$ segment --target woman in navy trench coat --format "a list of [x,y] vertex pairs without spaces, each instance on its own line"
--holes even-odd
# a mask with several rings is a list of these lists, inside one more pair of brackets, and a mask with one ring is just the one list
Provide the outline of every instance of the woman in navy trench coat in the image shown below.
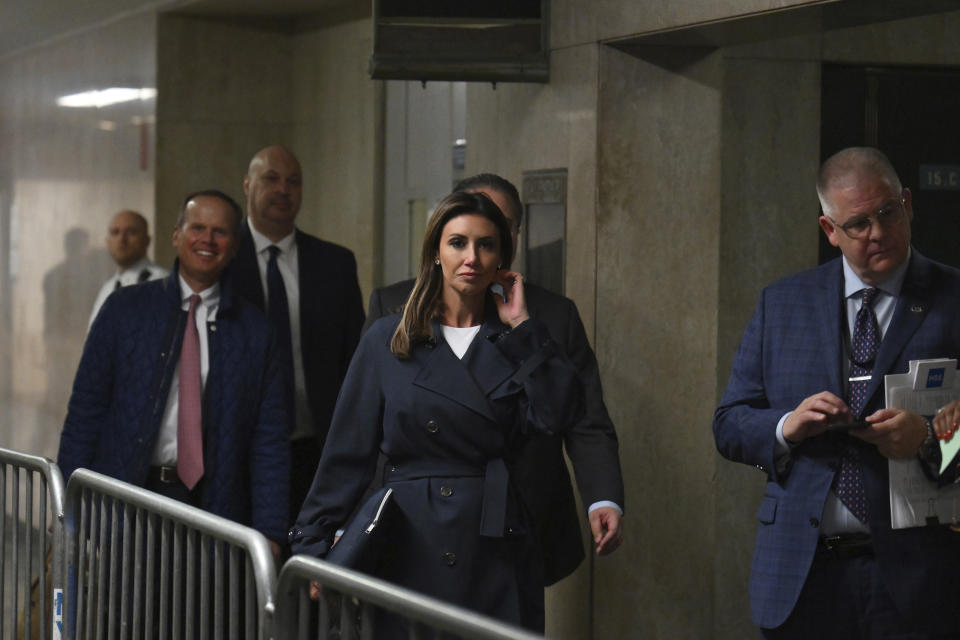
[[[389,545],[374,573],[389,581],[527,628],[543,630],[543,599],[540,559],[528,513],[510,482],[512,458],[523,438],[533,431],[561,432],[577,420],[582,410],[582,392],[573,366],[552,342],[545,328],[527,314],[521,275],[508,269],[512,248],[508,223],[498,208],[482,194],[454,193],[439,203],[427,227],[418,279],[403,313],[377,320],[360,342],[343,385],[314,483],[291,532],[293,551],[323,557],[373,478],[380,451],[387,457],[383,483],[391,488],[401,516],[389,526]],[[496,283],[506,295],[489,293]],[[378,638],[390,634],[381,627]]]

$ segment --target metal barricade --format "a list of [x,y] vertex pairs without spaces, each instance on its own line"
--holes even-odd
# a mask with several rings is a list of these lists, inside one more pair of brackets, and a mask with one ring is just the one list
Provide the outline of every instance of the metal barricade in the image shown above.
[[49,638],[53,636],[54,617],[57,613],[63,580],[63,480],[58,467],[49,459],[0,448],[0,551],[0,603],[0,638]]
[[[407,620],[409,639],[438,636],[426,635],[429,631],[443,632],[443,638],[455,637],[465,640],[543,640],[541,636],[367,575],[307,556],[298,555],[289,559],[282,567],[277,585],[274,637],[279,640],[304,640],[308,638],[373,639],[378,637],[373,627],[378,609],[391,612]],[[310,600],[309,587],[311,580],[322,585],[323,595],[315,601]]]
[[273,557],[266,539],[257,531],[174,500],[82,468],[73,474],[67,484],[65,510],[67,591],[65,637],[88,639],[244,638],[266,640],[272,620],[276,575]]

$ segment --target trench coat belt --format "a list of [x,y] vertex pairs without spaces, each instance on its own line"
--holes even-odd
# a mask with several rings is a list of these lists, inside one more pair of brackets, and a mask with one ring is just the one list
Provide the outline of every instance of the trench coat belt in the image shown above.
[[405,462],[389,462],[385,468],[384,482],[435,477],[483,477],[483,496],[480,531],[480,535],[488,537],[503,537],[506,521],[509,479],[509,473],[503,457],[489,460],[484,467],[465,462],[445,460],[421,460]]

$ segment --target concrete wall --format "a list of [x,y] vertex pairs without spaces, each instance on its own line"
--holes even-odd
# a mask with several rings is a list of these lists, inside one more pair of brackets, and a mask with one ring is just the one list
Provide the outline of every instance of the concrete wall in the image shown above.
[[293,126],[290,144],[300,158],[305,176],[303,205],[297,224],[306,231],[350,248],[357,257],[360,283],[365,293],[369,293],[374,279],[379,276],[382,259],[379,240],[383,222],[383,171],[382,160],[384,101],[384,83],[368,79],[366,70],[367,59],[372,49],[372,29],[369,19],[355,19],[297,34],[293,41]]
[[274,142],[289,144],[294,147],[292,101],[294,75],[288,72],[293,52],[293,40],[280,33],[203,19],[164,15],[159,18],[158,43],[157,169],[155,191],[158,228],[165,230],[168,241],[157,246],[165,264],[172,264],[175,252],[169,239],[175,224],[183,198],[192,190],[216,188],[228,193],[243,206],[242,178],[250,158],[259,148]]
[[[371,49],[369,20],[346,21],[296,34],[217,20],[170,15],[161,17],[158,34],[158,130],[156,197],[160,227],[172,229],[183,197],[195,188],[220,188],[245,205],[241,182],[251,156],[259,149],[273,143],[286,144],[298,154],[304,174],[304,202],[297,223],[303,230],[351,248],[357,255],[361,285],[369,292],[379,258],[371,249],[381,218],[379,151],[382,110],[382,87],[366,77],[366,56]],[[172,263],[173,249],[167,242],[162,255]]]
[[708,425],[713,403],[717,289],[713,272],[718,261],[717,238],[721,212],[721,102],[722,60],[718,54],[695,54],[680,60],[643,60],[606,48],[600,75],[598,174],[597,348],[608,404],[621,436],[621,454],[628,493],[630,543],[615,562],[597,568],[594,637],[611,637],[629,628],[634,638],[710,637],[709,608],[704,599],[690,594],[710,594],[712,552],[713,458]]

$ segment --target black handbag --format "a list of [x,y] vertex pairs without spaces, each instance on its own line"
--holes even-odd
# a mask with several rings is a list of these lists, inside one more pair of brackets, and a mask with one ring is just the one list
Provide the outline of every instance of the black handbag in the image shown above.
[[381,488],[369,496],[345,528],[342,535],[327,554],[325,560],[335,564],[366,573],[374,572],[389,542],[392,523],[396,522],[401,512],[393,497],[393,488]]

